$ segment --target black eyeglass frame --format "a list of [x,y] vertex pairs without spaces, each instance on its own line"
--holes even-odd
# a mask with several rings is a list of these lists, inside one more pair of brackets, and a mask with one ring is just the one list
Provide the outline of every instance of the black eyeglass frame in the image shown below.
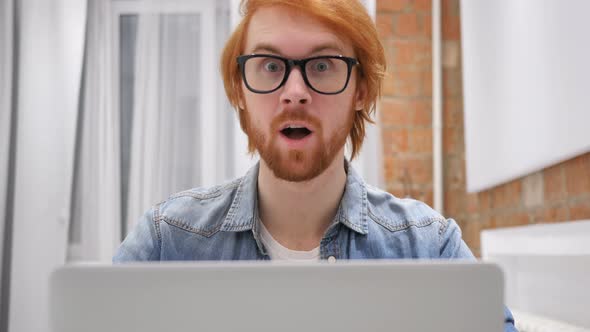
[[[354,58],[338,55],[332,55],[318,56],[301,59],[288,59],[280,56],[269,54],[250,54],[248,55],[242,55],[237,57],[237,62],[241,72],[242,78],[247,88],[254,93],[262,94],[266,94],[274,92],[282,87],[287,81],[293,67],[299,66],[305,83],[310,88],[317,93],[327,95],[333,95],[341,93],[347,88],[353,67],[359,64],[358,60]],[[347,65],[347,77],[343,88],[335,92],[323,92],[318,90],[311,85],[307,77],[305,67],[308,62],[316,59],[339,59],[345,61]],[[283,79],[277,87],[271,90],[258,90],[251,87],[246,79],[245,64],[248,59],[249,59],[258,57],[270,57],[282,61],[285,65],[286,70]]]

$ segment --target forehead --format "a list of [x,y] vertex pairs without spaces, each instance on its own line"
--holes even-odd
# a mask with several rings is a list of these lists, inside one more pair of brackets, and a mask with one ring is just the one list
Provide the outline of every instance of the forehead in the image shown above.
[[258,53],[271,51],[287,57],[300,58],[319,52],[326,54],[336,54],[348,56],[353,56],[353,48],[349,40],[340,36],[327,26],[314,17],[283,6],[272,6],[257,10],[253,15],[247,29],[244,53]]

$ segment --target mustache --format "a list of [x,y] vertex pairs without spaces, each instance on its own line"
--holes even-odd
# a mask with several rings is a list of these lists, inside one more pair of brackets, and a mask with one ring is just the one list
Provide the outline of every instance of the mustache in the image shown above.
[[272,132],[274,133],[279,131],[281,125],[289,121],[301,121],[309,124],[319,131],[321,128],[321,123],[319,119],[305,111],[301,110],[292,110],[288,111],[284,111],[282,112],[272,120],[271,125]]

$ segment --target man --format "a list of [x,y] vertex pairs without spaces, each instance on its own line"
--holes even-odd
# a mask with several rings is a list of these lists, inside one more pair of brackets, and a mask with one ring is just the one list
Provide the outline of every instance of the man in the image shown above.
[[[360,2],[352,0],[250,0],[242,3],[244,18],[227,43],[222,56],[221,67],[228,99],[238,110],[241,125],[249,139],[249,150],[259,152],[261,161],[242,178],[213,188],[199,188],[179,193],[151,208],[122,244],[114,258],[114,262],[146,260],[319,260],[401,258],[474,258],[461,237],[461,231],[453,219],[446,219],[423,203],[409,199],[400,199],[365,184],[345,158],[344,145],[350,137],[353,158],[359,152],[364,136],[364,129],[378,97],[385,67],[385,56],[373,23]],[[513,331],[512,317],[507,310],[506,331]]]

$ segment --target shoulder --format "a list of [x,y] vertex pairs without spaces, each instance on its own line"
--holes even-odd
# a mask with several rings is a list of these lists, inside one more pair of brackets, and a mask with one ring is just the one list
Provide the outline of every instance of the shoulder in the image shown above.
[[444,232],[449,223],[447,219],[428,205],[420,201],[409,198],[399,198],[389,193],[369,185],[366,185],[367,190],[368,212],[370,219],[390,231],[399,231],[414,227],[416,228],[433,227],[438,230],[440,235]]
[[159,203],[153,208],[153,217],[155,222],[164,222],[171,226],[177,227],[186,231],[192,232],[207,236],[211,235],[219,230],[236,196],[243,181],[243,178],[239,178],[220,185],[209,187],[199,187],[179,192],[172,195],[166,200]]
[[[399,198],[371,186],[367,186],[368,211],[367,213],[375,228],[378,238],[387,239],[383,243],[388,244],[393,252],[399,252],[398,257],[431,258],[452,258],[473,259],[473,255],[463,240],[460,228],[454,220],[446,218],[426,204],[417,200],[406,198]],[[405,245],[399,247],[400,242]]]

